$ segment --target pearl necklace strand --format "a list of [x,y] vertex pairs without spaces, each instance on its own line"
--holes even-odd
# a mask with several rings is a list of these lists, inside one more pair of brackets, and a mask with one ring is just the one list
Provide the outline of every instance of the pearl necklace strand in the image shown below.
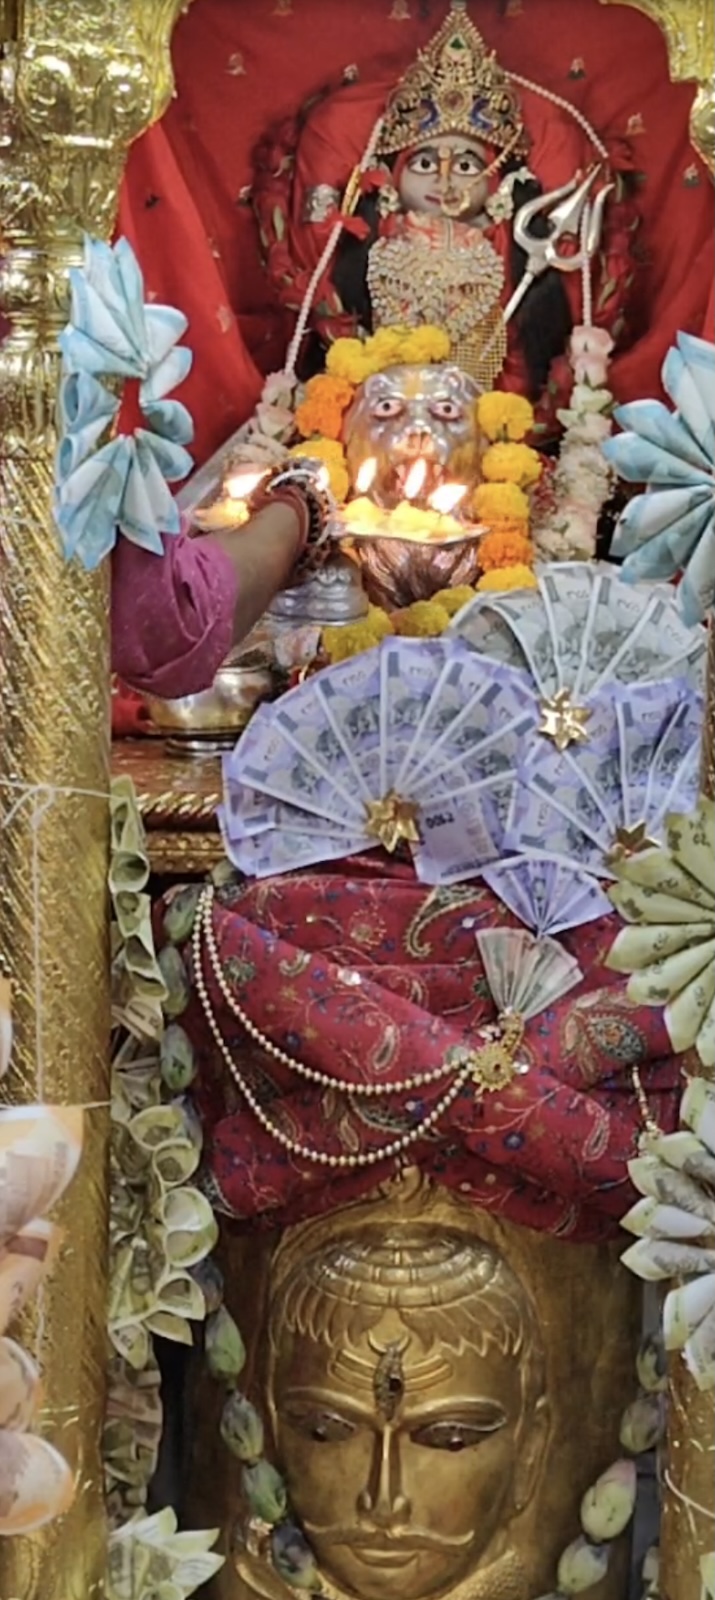
[[[289,1152],[315,1165],[340,1169],[372,1167],[386,1160],[398,1157],[431,1132],[474,1075],[475,1057],[470,1050],[455,1075],[454,1063],[444,1064],[433,1072],[416,1075],[392,1085],[344,1084],[329,1075],[315,1071],[284,1052],[263,1034],[241,1008],[229,988],[222,969],[213,927],[214,890],[210,885],[202,893],[193,930],[192,945],[194,983],[204,1015],[218,1049],[231,1076],[257,1120],[267,1133]],[[265,1112],[241,1071],[221,1033],[204,978],[204,950],[207,956],[212,974],[227,1005],[248,1036],[271,1058],[304,1080],[332,1090],[339,1089],[350,1099],[403,1094],[451,1077],[451,1083],[432,1111],[407,1133],[380,1148],[361,1155],[331,1156],[307,1146],[283,1133]]]

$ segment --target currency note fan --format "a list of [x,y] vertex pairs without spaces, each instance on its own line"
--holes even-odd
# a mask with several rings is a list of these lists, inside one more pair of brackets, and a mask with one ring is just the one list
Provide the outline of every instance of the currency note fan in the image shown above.
[[220,817],[228,857],[246,875],[261,877],[358,854],[380,846],[389,852],[410,850],[418,878],[429,884],[451,883],[477,874],[486,863],[500,860],[521,746],[536,735],[539,717],[538,697],[519,675],[492,662],[485,665],[461,641],[389,639],[373,650],[322,671],[272,705],[261,707],[233,752],[224,759],[224,800]]

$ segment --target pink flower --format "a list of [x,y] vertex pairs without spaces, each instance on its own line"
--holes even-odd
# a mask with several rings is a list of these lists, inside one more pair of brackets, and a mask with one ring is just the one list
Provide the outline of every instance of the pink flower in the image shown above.
[[571,356],[589,355],[599,353],[604,358],[608,358],[614,347],[614,342],[610,334],[604,329],[579,325],[573,329],[571,337]]
[[577,384],[588,384],[596,388],[605,383],[608,371],[610,353],[614,347],[614,341],[605,329],[578,326],[573,331],[571,339],[571,360]]

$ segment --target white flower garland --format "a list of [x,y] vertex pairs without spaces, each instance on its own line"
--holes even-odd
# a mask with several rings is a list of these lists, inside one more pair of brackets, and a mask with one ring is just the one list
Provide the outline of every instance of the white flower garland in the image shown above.
[[536,519],[533,532],[538,555],[548,561],[591,560],[595,557],[599,517],[612,485],[612,471],[603,454],[603,443],[611,436],[613,397],[607,385],[608,363],[614,341],[604,330],[579,325],[572,332],[570,355],[575,379],[570,408],[556,413],[566,428],[554,481],[556,505],[540,522]]

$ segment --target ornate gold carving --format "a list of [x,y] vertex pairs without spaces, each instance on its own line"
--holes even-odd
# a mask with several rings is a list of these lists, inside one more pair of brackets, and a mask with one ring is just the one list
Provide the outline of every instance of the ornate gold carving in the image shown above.
[[670,72],[673,81],[695,81],[698,87],[690,118],[691,141],[711,173],[715,174],[715,13],[711,0],[600,0],[604,4],[629,4],[645,14],[658,25],[665,37],[668,49]]
[[[297,1513],[324,1531],[311,1531],[326,1597],[415,1600],[435,1591],[448,1600],[525,1600],[553,1589],[557,1559],[577,1530],[580,1497],[617,1451],[620,1409],[632,1398],[638,1291],[617,1263],[618,1249],[577,1247],[500,1222],[409,1172],[367,1200],[286,1231],[276,1250],[257,1241],[224,1240],[224,1276],[249,1343],[251,1398],[272,1421],[277,1463],[285,1471]],[[215,1400],[204,1390],[196,1407],[201,1430],[194,1467],[195,1516],[224,1515],[228,1530],[238,1511],[237,1465],[226,1456],[217,1492]],[[216,1581],[217,1600],[289,1600],[291,1590],[248,1550],[244,1530],[238,1529],[232,1565]],[[603,1600],[624,1592],[626,1566],[616,1551]],[[588,1427],[573,1428],[580,1386],[589,1388]],[[351,1536],[351,1547],[326,1532],[338,1519]]]
[[[41,1352],[48,1396],[39,1424],[77,1469],[77,1492],[73,1508],[61,1522],[26,1539],[0,1541],[0,1593],[15,1600],[95,1600],[101,1593],[105,1562],[99,1439],[102,1421],[105,1358],[106,1179],[109,1011],[106,889],[109,689],[106,571],[93,576],[63,563],[50,517],[57,369],[56,335],[67,317],[67,267],[81,259],[83,233],[110,234],[126,146],[165,107],[171,88],[168,41],[181,0],[131,0],[119,7],[97,0],[7,0],[0,12],[5,47],[0,76],[0,223],[4,260],[0,272],[0,307],[11,319],[11,331],[0,352],[0,682],[2,693],[0,812],[13,815],[2,836],[3,873],[0,888],[0,958],[13,982],[16,1048],[5,1093],[18,1102],[37,1099],[89,1104],[85,1157],[64,1218],[70,1243],[46,1291]],[[43,1077],[39,1083],[36,1026],[41,1029]],[[15,785],[43,791],[21,797]]]

